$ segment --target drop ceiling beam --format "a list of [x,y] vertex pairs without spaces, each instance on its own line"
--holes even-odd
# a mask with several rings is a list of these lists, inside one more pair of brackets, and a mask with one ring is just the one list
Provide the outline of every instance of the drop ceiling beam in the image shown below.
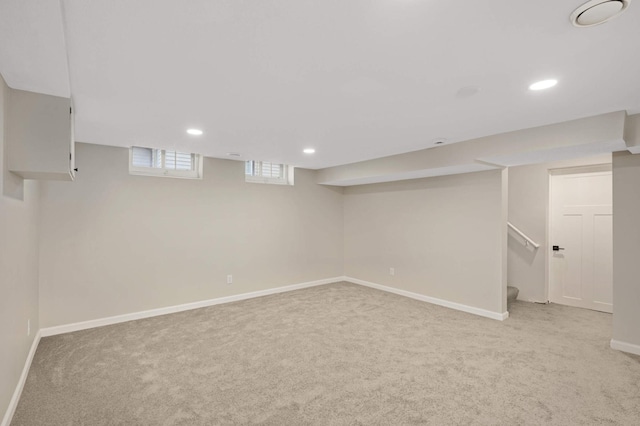
[[[471,172],[525,164],[531,164],[564,159],[575,158],[627,149],[624,139],[626,112],[619,111],[591,117],[485,137],[433,148],[323,169],[318,172],[318,183],[327,185],[346,186],[448,174]],[[635,126],[636,134],[640,134]]]

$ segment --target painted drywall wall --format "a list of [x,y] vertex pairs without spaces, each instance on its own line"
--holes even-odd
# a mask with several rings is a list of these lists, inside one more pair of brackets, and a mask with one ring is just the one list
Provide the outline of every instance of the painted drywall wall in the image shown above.
[[[316,185],[314,170],[296,169],[294,186],[258,184],[244,182],[244,162],[206,158],[204,164],[204,179],[198,180],[137,176],[128,174],[129,149],[80,143],[76,145],[76,162],[79,172],[74,182],[43,182],[41,195],[42,217],[41,223],[40,294],[42,328],[255,291],[343,275],[343,212],[342,189]],[[233,275],[233,285],[226,284],[227,274]]]
[[640,226],[639,222],[640,202],[640,155],[627,153],[614,153],[613,158],[613,249],[614,253],[613,272],[614,277],[613,296],[614,311],[613,320],[613,340],[630,345],[635,345],[635,353],[640,353]]
[[[345,271],[347,276],[383,285],[498,313],[506,311],[506,284],[503,267],[506,238],[506,217],[503,205],[504,201],[503,170],[490,171],[406,181],[366,185],[345,188],[344,205]],[[390,275],[390,268],[394,268],[395,275]]]
[[[0,76],[0,186],[3,190],[0,199],[0,420],[5,413],[18,382],[34,338],[39,328],[38,291],[38,185],[35,181],[25,181],[7,171],[6,165],[7,161],[5,140],[6,112],[11,90]],[[27,336],[27,323],[30,319],[31,333]]]
[[510,230],[508,240],[508,284],[517,287],[519,291],[518,300],[543,303],[547,301],[546,255],[549,249],[549,243],[547,239],[547,229],[549,198],[549,171],[553,169],[568,168],[611,163],[611,154],[565,161],[514,167],[509,168],[509,188],[508,217],[510,222],[521,230],[541,246],[537,249],[524,245],[521,237]]

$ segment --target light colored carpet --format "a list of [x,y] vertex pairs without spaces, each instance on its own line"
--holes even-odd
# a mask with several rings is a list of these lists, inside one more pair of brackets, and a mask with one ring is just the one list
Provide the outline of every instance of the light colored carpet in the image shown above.
[[640,358],[609,349],[611,315],[555,305],[538,305],[515,301],[510,318],[502,323],[347,283],[340,283],[46,338],[41,340],[12,425],[128,425],[221,424],[320,425],[457,424],[508,425],[535,424],[640,424]]

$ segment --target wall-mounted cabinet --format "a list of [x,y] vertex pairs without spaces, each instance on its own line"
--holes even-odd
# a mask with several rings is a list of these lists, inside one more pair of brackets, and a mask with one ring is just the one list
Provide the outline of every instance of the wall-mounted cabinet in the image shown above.
[[27,179],[73,180],[75,173],[73,118],[71,99],[12,89],[10,90],[6,129],[8,169],[13,172]]

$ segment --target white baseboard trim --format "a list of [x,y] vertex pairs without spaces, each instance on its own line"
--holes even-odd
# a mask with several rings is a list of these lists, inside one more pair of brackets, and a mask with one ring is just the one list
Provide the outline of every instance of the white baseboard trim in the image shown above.
[[438,305],[465,312],[493,319],[504,320],[509,316],[508,312],[500,313],[493,312],[478,308],[403,290],[374,283],[347,276],[340,276],[331,278],[307,282],[241,294],[183,304],[119,315],[40,329],[38,333],[38,338],[51,336],[109,325],[179,312],[259,297],[322,285],[343,281],[365,286],[392,293]]
[[636,355],[640,355],[640,345],[633,344],[612,339],[610,343],[610,347],[615,350],[617,350],[629,353]]
[[259,297],[322,285],[343,281],[365,286],[392,293],[453,309],[497,320],[504,320],[509,317],[509,312],[499,313],[428,296],[345,276],[331,278],[307,282],[241,294],[154,309],[85,321],[40,329],[39,336],[45,337],[104,326],[146,318],[179,312]]
[[125,322],[190,310],[221,304],[244,300],[259,297],[301,289],[343,281],[344,277],[341,276],[280,287],[235,295],[171,306],[143,311],[109,317],[63,325],[44,328],[40,330],[41,336],[44,337],[56,335],[93,328]]
[[39,330],[35,336],[28,354],[20,377],[6,411],[2,421],[1,426],[9,426],[11,422],[19,401],[22,392],[29,372],[30,367],[41,337],[41,333]]
[[501,321],[507,319],[509,315],[509,312],[498,313],[462,304],[407,291],[370,282],[346,276],[344,280],[349,282],[395,294],[426,302],[437,305],[465,312]]

